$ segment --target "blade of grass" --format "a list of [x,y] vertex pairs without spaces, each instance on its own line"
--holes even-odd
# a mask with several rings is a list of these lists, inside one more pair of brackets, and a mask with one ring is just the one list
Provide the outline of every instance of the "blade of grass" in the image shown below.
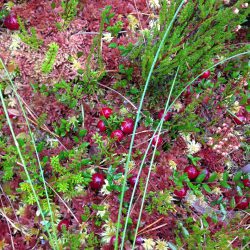
[[[137,235],[140,224],[142,212],[144,205],[145,200],[148,186],[151,173],[154,160],[157,148],[156,146],[154,148],[152,157],[150,163],[148,174],[146,181],[146,184],[144,190],[142,199],[141,206],[138,218],[136,229],[134,236],[134,239],[132,249],[134,249]],[[170,100],[174,87],[179,71],[179,67],[178,67],[173,81],[171,87],[168,97],[168,99],[165,106],[164,113],[160,121],[160,125],[157,136],[155,145],[156,145],[158,144],[159,136],[161,132],[164,120],[164,118],[167,113],[168,108]]]
[[[127,178],[128,172],[128,166],[130,161],[135,135],[139,119],[140,119],[140,114],[145,96],[151,77],[155,66],[159,56],[161,50],[167,37],[172,26],[180,10],[185,2],[185,0],[183,0],[177,9],[174,15],[165,32],[158,48],[151,66],[145,85],[140,101],[140,104],[137,113],[136,119],[129,149],[128,156],[125,167],[124,180],[122,188],[118,217],[117,224],[116,238],[115,245],[115,250],[119,249],[118,248],[118,242],[119,232],[121,224],[121,218],[123,202],[124,197]],[[125,237],[123,237],[121,244],[121,249],[122,249],[124,245]]]
[[[38,207],[41,212],[41,217],[42,215],[43,220],[45,220],[44,214],[42,213],[42,209],[37,195],[31,179],[29,173],[27,169],[27,166],[25,162],[20,148],[17,140],[11,123],[6,106],[4,100],[1,87],[0,88],[0,100],[1,100],[5,115],[6,115],[7,122],[11,132],[16,148],[21,161],[24,168],[25,173],[27,177],[28,183],[30,184],[32,192],[34,196]],[[50,233],[48,229],[47,231],[50,239],[52,239],[52,238]]]
[[[211,67],[207,69],[204,70],[201,74],[196,77],[190,82],[189,82],[185,88],[183,88],[174,100],[169,106],[167,110],[163,116],[164,117],[165,115],[170,109],[181,95],[188,87],[189,86],[193,84],[204,72],[224,63],[228,61],[237,57],[245,55],[250,53],[249,51],[247,52],[240,53],[225,59],[215,64]],[[133,189],[131,197],[126,219],[125,226],[125,228],[128,221],[130,212],[132,205],[133,200],[136,190],[136,188],[138,184],[140,174],[146,158],[148,152],[151,147],[153,137],[155,136],[157,130],[159,129],[160,123],[159,123],[154,133],[151,138],[146,151],[145,152],[144,157],[142,160],[142,162],[138,172],[138,175]]]
[[[39,156],[36,146],[35,140],[32,132],[30,126],[26,113],[23,107],[22,103],[14,85],[7,69],[1,58],[0,57],[0,61],[7,75],[10,82],[12,88],[15,94],[19,104],[22,110],[22,112],[25,118],[26,124],[28,128],[32,141],[35,150],[37,161],[39,166],[40,174],[42,178],[44,188],[50,214],[51,219],[51,223],[54,236],[54,239],[57,239],[56,229],[54,223],[54,219],[53,214],[50,203],[46,184],[45,183],[44,175]],[[11,131],[16,146],[18,146],[18,150],[19,156],[22,156],[18,143],[15,137],[15,134],[13,129],[9,118],[7,109],[3,99],[2,90],[0,90],[1,92],[1,100],[3,104],[4,110],[8,123],[9,126],[11,126]],[[31,179],[24,163],[25,163],[23,158],[22,157],[21,161],[23,165],[24,165],[26,170],[25,172],[31,185],[32,185],[32,189],[34,189]],[[53,241],[51,236],[49,230],[47,230],[50,236],[51,243],[54,244],[54,242],[57,250],[58,248],[57,240]],[[44,217],[40,204],[38,200],[38,197],[36,196],[36,200],[40,211],[42,216]],[[36,192],[32,190],[34,194],[35,196]],[[45,220],[45,218],[42,219]]]

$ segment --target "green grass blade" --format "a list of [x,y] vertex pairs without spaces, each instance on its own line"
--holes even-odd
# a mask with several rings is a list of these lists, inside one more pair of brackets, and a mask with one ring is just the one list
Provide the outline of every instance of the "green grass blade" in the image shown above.
[[[12,81],[10,77],[9,73],[6,67],[1,58],[0,57],[0,61],[7,75],[10,82],[12,88],[17,98],[19,104],[22,110],[23,114],[25,118],[26,124],[28,128],[32,141],[35,150],[37,161],[39,166],[40,174],[42,178],[47,202],[51,218],[51,223],[54,236],[54,239],[58,239],[57,238],[56,229],[54,223],[53,213],[51,207],[49,199],[49,197],[46,184],[45,181],[43,171],[40,160],[33,134],[33,133],[31,130],[29,122],[25,111],[23,107],[22,102],[20,99],[20,97],[16,90],[15,86]],[[54,241],[50,234],[49,230],[47,230],[47,231],[50,236],[51,243],[56,245],[56,248],[54,249],[58,249],[58,247],[57,241],[58,240]],[[45,220],[40,204],[41,203],[37,203],[42,216],[43,216],[43,220]],[[7,120],[9,119],[8,114],[9,113],[6,113]],[[4,105],[6,110],[5,111],[7,112],[7,110],[4,102],[3,105]],[[8,122],[8,126],[12,124]],[[26,176],[31,180],[30,176]],[[37,202],[38,201],[38,197],[36,197]],[[13,130],[12,137],[14,132]],[[34,188],[32,184],[33,190]],[[27,175],[28,171],[26,174]]]
[[[137,223],[136,229],[135,231],[133,244],[132,249],[134,249],[137,235],[140,224],[142,212],[143,209],[146,196],[148,185],[150,177],[153,164],[154,161],[157,148],[155,145],[150,163],[150,165],[148,175],[146,181],[145,188],[143,194],[140,210]],[[156,145],[157,145],[160,133],[161,133],[162,127],[164,122],[164,118],[167,113],[171,96],[173,91],[177,76],[178,76],[179,68],[180,67],[178,67],[173,81],[171,87],[168,97],[168,99],[165,106],[164,113],[159,124],[159,127],[157,136]]]
[[[118,248],[118,240],[119,232],[121,225],[121,220],[123,201],[124,197],[127,178],[128,172],[128,167],[130,160],[132,152],[133,142],[134,144],[135,133],[137,128],[138,122],[140,118],[140,114],[145,96],[151,77],[155,66],[159,56],[161,50],[172,26],[180,10],[185,2],[185,0],[183,0],[176,11],[175,14],[172,19],[166,30],[156,53],[152,64],[146,81],[142,96],[141,97],[140,104],[137,113],[136,119],[129,149],[128,156],[125,167],[124,180],[122,188],[120,203],[118,215],[117,226],[116,237],[115,246],[115,250],[119,249]],[[121,249],[123,248],[124,244],[124,239],[121,244]]]

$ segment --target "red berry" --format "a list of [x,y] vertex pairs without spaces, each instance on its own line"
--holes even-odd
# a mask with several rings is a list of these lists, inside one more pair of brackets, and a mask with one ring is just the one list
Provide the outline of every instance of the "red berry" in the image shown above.
[[116,141],[121,142],[122,138],[123,140],[124,135],[122,131],[120,130],[114,130],[111,134],[111,138],[115,139]]
[[111,108],[105,107],[103,108],[102,108],[100,112],[101,116],[103,116],[107,119],[111,116],[112,112],[113,112]]
[[[158,136],[154,136],[153,140],[152,141],[152,145],[157,147],[161,145],[163,141],[162,137],[160,136],[159,135],[159,139]],[[157,138],[158,138],[158,142],[157,143]]]
[[192,180],[196,178],[199,174],[199,173],[195,166],[191,165],[187,166],[184,170],[185,173],[187,173],[189,179]]
[[210,175],[209,171],[206,169],[202,169],[200,173],[198,174],[203,174],[204,172],[205,176],[204,181],[207,181],[209,179]]
[[100,189],[103,185],[105,183],[104,179],[105,179],[103,174],[99,173],[96,173],[92,175],[92,181],[90,183],[91,188],[94,189]]
[[100,132],[104,132],[106,129],[106,127],[104,121],[100,120],[97,124],[97,126]]
[[67,219],[64,219],[60,221],[57,227],[57,229],[60,233],[62,230],[63,226],[68,230],[70,223],[71,222]]
[[122,132],[126,133],[124,134],[129,134],[133,132],[134,127],[134,123],[133,119],[129,118],[126,119],[122,122],[121,127]]
[[5,16],[4,22],[4,26],[10,30],[18,30],[19,28],[19,26],[16,15],[12,14],[9,14],[6,18]]
[[235,195],[234,200],[235,198],[236,208],[241,209],[243,210],[248,208],[249,204],[249,202],[247,198],[243,196],[236,196]]
[[[164,121],[167,121],[171,119],[172,115],[172,113],[171,112],[167,112],[167,113],[164,118]],[[162,118],[164,114],[164,110],[160,110],[162,111],[159,111],[158,115],[158,119],[162,119]]]
[[140,246],[141,245],[144,243],[144,239],[140,236],[137,236],[135,243],[135,244]]
[[243,179],[242,181],[245,187],[249,187],[250,189],[250,180],[248,177],[247,179]]
[[211,73],[209,70],[207,71],[202,74],[200,78],[202,79],[206,79],[209,78],[209,77]]
[[180,198],[184,198],[185,197],[188,190],[188,188],[184,187],[179,190],[174,190],[174,194],[178,197]]
[[131,176],[133,177],[128,178],[128,181],[131,186],[134,186],[136,182],[137,176],[135,175]]
[[247,119],[246,118],[243,114],[236,114],[237,117],[234,116],[233,118],[234,122],[238,125],[241,125],[245,123]]
[[[115,245],[116,237],[117,236],[112,236],[110,240],[109,246],[114,246]],[[118,244],[119,246],[121,242],[121,238],[119,237],[118,237]]]

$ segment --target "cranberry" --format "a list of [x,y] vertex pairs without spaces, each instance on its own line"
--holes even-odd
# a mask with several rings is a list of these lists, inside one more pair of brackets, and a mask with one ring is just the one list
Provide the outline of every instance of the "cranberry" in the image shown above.
[[[167,113],[164,118],[164,121],[167,121],[171,119],[172,115],[172,113],[171,112],[167,112]],[[164,110],[160,110],[158,114],[158,119],[162,119],[162,118],[164,114]]]
[[249,202],[247,198],[243,196],[235,196],[236,208],[241,209],[243,210],[248,208],[249,204]]
[[105,107],[103,108],[102,108],[100,112],[101,116],[103,116],[107,119],[111,116],[112,112],[113,112],[111,108]]
[[245,187],[249,187],[250,189],[250,180],[248,177],[247,179],[243,179],[242,181]]
[[[157,147],[161,145],[163,141],[162,137],[160,136],[159,135],[159,139],[158,136],[154,136],[153,140],[152,141],[152,145]],[[158,138],[158,142],[157,142],[157,138]],[[156,146],[156,142],[157,144]]]
[[104,132],[106,129],[106,127],[104,121],[100,120],[97,124],[97,126],[100,132]]
[[209,179],[210,175],[209,171],[206,169],[202,169],[200,173],[198,174],[205,174],[204,182],[205,181],[207,181]]
[[128,181],[131,186],[134,186],[136,182],[137,176],[135,175],[131,176],[133,177],[128,178]]
[[134,123],[133,119],[129,118],[126,119],[122,122],[121,127],[122,132],[126,133],[124,134],[129,134],[133,132],[134,127]]
[[[110,241],[109,245],[112,246],[114,246],[116,241],[116,236],[112,236],[110,240]],[[121,243],[121,239],[122,238],[118,237],[118,245],[122,244]]]
[[185,197],[188,190],[188,188],[184,187],[179,190],[174,190],[174,194],[178,197],[180,198],[184,198]]
[[114,130],[111,134],[111,138],[112,138],[119,142],[123,139],[124,135],[122,131],[120,130]]
[[96,173],[92,175],[92,181],[90,183],[91,188],[94,189],[100,189],[103,185],[105,183],[104,179],[104,175],[100,173]]
[[140,236],[137,236],[135,243],[135,244],[140,246],[141,245],[144,243],[144,239]]
[[241,125],[245,123],[247,119],[246,118],[243,114],[236,114],[237,117],[234,116],[233,118],[234,122],[238,125]]
[[211,73],[209,70],[205,72],[201,75],[201,77],[199,78],[204,79],[208,79]]
[[189,179],[192,180],[196,178],[199,174],[199,173],[195,166],[191,165],[187,166],[184,170],[185,173],[187,173]]
[[4,22],[4,26],[10,30],[18,30],[19,28],[19,26],[16,15],[12,14],[9,14],[6,18],[5,16]]
[[63,226],[68,230],[70,223],[71,222],[67,219],[64,219],[60,221],[57,227],[58,231],[61,232],[63,227]]

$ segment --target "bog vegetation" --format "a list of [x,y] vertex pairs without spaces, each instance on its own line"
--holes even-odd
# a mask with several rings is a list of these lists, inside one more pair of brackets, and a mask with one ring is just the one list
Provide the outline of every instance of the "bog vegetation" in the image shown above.
[[247,1],[237,0],[174,0],[83,1],[79,0],[25,1],[1,1],[0,6],[0,128],[0,249],[56,249],[84,250],[107,249],[173,250],[182,249],[249,249],[249,203],[250,199],[249,96],[249,7]]

